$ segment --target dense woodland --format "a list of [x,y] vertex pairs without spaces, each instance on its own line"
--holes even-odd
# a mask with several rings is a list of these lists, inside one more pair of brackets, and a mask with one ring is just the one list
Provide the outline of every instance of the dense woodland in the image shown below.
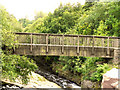
[[[11,80],[15,80],[15,78],[21,78],[23,82],[23,83],[27,83],[29,79],[27,76],[31,71],[35,71],[37,68],[37,66],[34,61],[26,56],[13,55],[11,49],[15,49],[14,43],[16,43],[15,39],[15,35],[11,32],[22,32],[43,33],[47,33],[68,34],[72,34],[87,35],[91,35],[112,36],[116,36],[120,37],[120,2],[105,2],[107,3],[99,2],[86,2],[84,6],[79,3],[75,4],[71,4],[69,3],[65,5],[60,4],[60,6],[53,11],[55,12],[47,14],[41,11],[41,12],[36,13],[35,19],[31,21],[30,20],[26,18],[22,18],[18,20],[12,15],[8,13],[4,7],[0,5],[0,27],[2,38],[1,37],[2,43],[0,52],[1,51],[2,52],[1,56],[2,68],[2,78],[8,78]],[[111,69],[112,63],[111,66],[107,63],[97,64],[97,62],[106,62],[106,60],[102,58],[94,57],[68,57],[64,56],[56,57],[47,57],[49,56],[43,58],[47,60],[48,61],[51,59],[55,61],[54,63],[59,66],[57,67],[56,65],[56,73],[59,73],[59,71],[63,71],[69,70],[69,72],[73,73],[73,74],[81,76],[81,80],[101,81],[102,79],[102,74]]]

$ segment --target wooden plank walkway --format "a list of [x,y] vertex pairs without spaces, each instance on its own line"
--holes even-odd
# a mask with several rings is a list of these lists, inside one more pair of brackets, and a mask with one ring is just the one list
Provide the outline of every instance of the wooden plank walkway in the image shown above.
[[96,57],[113,58],[114,56],[114,48],[115,50],[117,43],[118,45],[118,40],[120,40],[120,37],[113,37],[101,36],[83,35],[67,35],[57,34],[39,33],[15,33],[16,35],[16,40],[19,42],[15,44],[18,45],[18,48],[15,49],[15,54],[26,55],[38,55],[61,56],[79,56]]

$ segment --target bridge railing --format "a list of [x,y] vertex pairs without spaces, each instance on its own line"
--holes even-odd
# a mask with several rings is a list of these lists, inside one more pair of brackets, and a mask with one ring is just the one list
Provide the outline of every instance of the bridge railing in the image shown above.
[[64,47],[76,47],[77,49],[78,54],[79,52],[79,47],[92,47],[92,51],[94,51],[94,48],[98,47],[101,48],[106,48],[108,49],[108,53],[109,55],[109,50],[110,48],[114,48],[116,44],[117,39],[120,39],[120,37],[114,37],[100,36],[84,35],[69,35],[55,34],[39,33],[40,34],[36,33],[15,33],[17,36],[17,38],[16,38],[18,41],[20,45],[31,45],[31,49],[32,51],[32,46],[35,45],[45,45],[47,48],[48,50],[48,46],[61,46],[62,48],[62,52],[64,51]]

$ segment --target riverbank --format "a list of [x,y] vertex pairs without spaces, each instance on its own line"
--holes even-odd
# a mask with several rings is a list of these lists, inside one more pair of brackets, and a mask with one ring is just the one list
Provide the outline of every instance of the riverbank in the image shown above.
[[31,76],[30,74],[29,76],[30,80],[27,85],[23,84],[22,83],[20,79],[16,79],[15,82],[13,82],[7,79],[2,79],[2,83],[3,82],[11,84],[18,86],[22,88],[62,88],[60,86],[54,83],[49,81],[42,76],[36,73],[32,72]]

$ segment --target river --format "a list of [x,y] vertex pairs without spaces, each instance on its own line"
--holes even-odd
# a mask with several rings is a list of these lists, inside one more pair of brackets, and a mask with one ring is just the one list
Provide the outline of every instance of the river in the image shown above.
[[80,88],[80,86],[79,86],[75,83],[71,81],[59,76],[47,71],[42,70],[38,70],[35,72],[45,77],[46,79],[55,83],[61,87],[64,88]]
[[[55,83],[62,88],[75,88],[79,89],[82,88],[73,82],[64,78],[54,74],[43,69],[39,69],[34,73],[36,73],[42,76],[47,79],[47,80],[52,82]],[[18,88],[21,89],[19,88],[24,89],[24,88],[19,86],[12,83],[5,83],[4,85],[3,83],[2,89],[6,89],[13,88],[11,89],[16,88]],[[47,88],[48,88],[48,87],[47,86]]]

